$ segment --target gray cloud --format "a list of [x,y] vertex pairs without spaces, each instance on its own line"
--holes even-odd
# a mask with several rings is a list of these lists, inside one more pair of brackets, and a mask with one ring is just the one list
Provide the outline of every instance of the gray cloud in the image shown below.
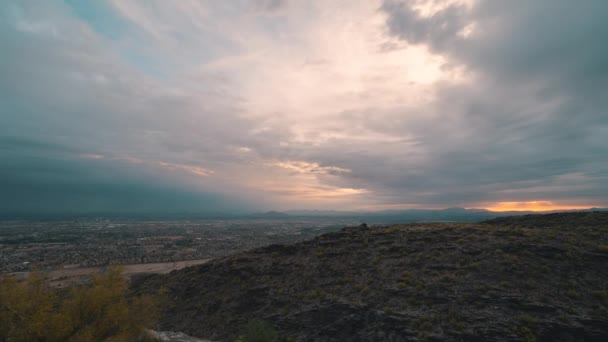
[[[603,14],[608,11],[605,1],[476,1],[472,7],[452,4],[425,18],[411,6],[418,2],[385,0],[379,8],[384,20],[378,34],[365,25],[375,13],[359,3],[351,12],[325,3],[304,5],[282,1],[256,1],[253,9],[273,16],[249,16],[252,7],[201,5],[186,9],[161,3],[145,8],[125,4],[109,8],[108,15],[120,16],[124,31],[103,34],[101,18],[81,18],[67,5],[48,2],[3,4],[0,13],[0,44],[4,48],[0,62],[0,157],[4,161],[0,173],[0,204],[4,210],[59,211],[129,210],[138,211],[212,210],[328,206],[322,202],[292,200],[286,205],[283,196],[296,193],[301,181],[309,182],[301,194],[319,199],[343,188],[367,190],[334,203],[338,208],[403,204],[426,207],[471,206],[497,202],[546,200],[569,205],[608,205],[608,96],[608,50],[602,40],[608,33]],[[405,59],[402,66],[385,56],[421,46],[441,60],[443,73],[464,76],[432,80],[399,78],[404,73],[416,74],[420,65]],[[373,45],[372,53],[352,48],[365,43]]]
[[[390,111],[372,108],[342,114],[349,128],[356,127],[405,139],[383,143],[364,141],[332,141],[321,148],[307,148],[302,157],[353,170],[348,175],[324,180],[337,185],[366,188],[376,193],[379,204],[413,203],[431,206],[444,206],[506,201],[530,201],[548,199],[561,203],[606,204],[608,159],[608,104],[605,94],[608,78],[605,45],[601,42],[608,29],[601,17],[606,11],[606,3],[592,0],[581,5],[566,1],[516,2],[479,1],[472,9],[457,5],[449,6],[430,17],[423,17],[411,7],[412,2],[388,1],[380,8],[387,14],[387,26],[390,34],[411,44],[423,45],[447,59],[446,68],[464,68],[473,78],[473,82],[438,84],[435,89],[435,100],[426,108],[395,108]],[[475,24],[475,33],[468,38],[457,34],[471,23]],[[568,25],[560,19],[568,17]]]
[[266,12],[275,12],[280,10],[287,6],[288,1],[286,0],[260,0],[262,1],[258,1],[254,2],[256,7],[260,10]]
[[[238,196],[221,193],[222,185],[198,181],[182,168],[203,166],[210,169],[225,161],[230,146],[238,143],[239,132],[250,124],[237,118],[238,103],[222,103],[215,94],[197,94],[196,101],[205,101],[210,108],[207,113],[196,105],[189,94],[167,93],[155,80],[135,72],[103,48],[104,42],[76,22],[48,8],[48,12],[35,11],[37,4],[29,8],[7,5],[0,22],[0,44],[6,48],[0,66],[0,87],[3,105],[0,109],[0,156],[3,166],[0,170],[0,212],[10,212],[171,211],[194,211],[203,212],[252,210],[256,207]],[[171,168],[160,163],[177,163],[177,172],[168,173]],[[94,160],[88,156],[106,156]]]
[[1,213],[31,214],[116,212],[135,213],[166,212],[212,212],[253,210],[252,206],[240,199],[204,189],[193,189],[182,179],[169,176],[161,168],[155,169],[142,168],[142,163],[119,159],[105,160],[98,154],[83,159],[82,149],[20,138],[0,137],[0,152],[5,166],[0,171],[0,186],[3,190],[0,196]]
[[[421,173],[409,176],[406,159],[400,166],[386,168],[380,160],[371,170],[364,164],[353,168],[353,176],[360,174],[383,191],[393,192],[389,202],[399,198],[438,204],[508,200],[521,201],[548,198],[570,201],[583,200],[605,203],[607,186],[604,170],[608,168],[606,137],[608,118],[605,91],[608,79],[605,44],[601,42],[608,28],[601,16],[608,9],[603,1],[576,3],[565,1],[505,2],[479,1],[472,9],[453,4],[429,17],[423,17],[410,7],[411,2],[385,1],[381,9],[387,13],[387,26],[391,34],[411,44],[424,45],[448,59],[449,67],[463,67],[475,77],[472,83],[438,86],[429,121],[413,124],[393,125],[391,133],[410,132],[424,147],[431,160],[413,167],[420,168]],[[470,23],[475,23],[475,33],[468,38],[457,34]],[[570,181],[577,186],[574,190],[561,177],[578,173],[579,178]],[[405,110],[387,117],[408,116]],[[363,125],[374,127],[370,118]],[[515,189],[505,197],[504,189]],[[518,182],[527,182],[525,187],[518,186]],[[537,187],[552,184],[551,189]]]

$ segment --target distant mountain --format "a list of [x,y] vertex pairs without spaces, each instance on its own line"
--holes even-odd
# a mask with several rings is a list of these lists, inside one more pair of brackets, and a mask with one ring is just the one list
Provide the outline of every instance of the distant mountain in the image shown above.
[[[292,217],[350,217],[357,218],[363,221],[368,220],[372,222],[380,221],[389,223],[394,222],[423,222],[445,221],[468,222],[476,222],[493,218],[508,216],[549,213],[557,211],[538,212],[528,211],[512,211],[500,212],[483,209],[469,209],[457,207],[443,209],[417,209],[395,210],[369,211],[348,211],[326,210],[287,210],[284,213]],[[583,210],[559,211],[562,212],[577,212],[600,211],[607,211],[608,209],[604,208],[592,208]]]
[[293,216],[359,216],[363,215],[368,216],[378,215],[382,216],[389,215],[406,215],[408,214],[412,215],[426,213],[424,214],[433,213],[493,213],[485,209],[468,209],[457,207],[451,207],[453,208],[439,209],[414,209],[392,210],[368,211],[350,211],[328,210],[288,210],[284,212]]
[[566,226],[571,225],[573,230],[580,226],[592,228],[598,227],[602,229],[608,228],[608,213],[604,210],[594,210],[592,211],[566,212],[560,212],[545,214],[531,214],[520,216],[499,217],[482,222],[496,226],[500,226],[528,228],[542,228],[560,226]]
[[397,210],[369,211],[346,211],[324,210],[289,210],[285,212],[291,216],[310,217],[350,217],[357,218],[362,221],[389,223],[406,222],[422,222],[445,221],[474,222],[502,216],[515,215],[519,215],[523,212],[494,212],[483,209],[448,208],[446,209],[419,209]]
[[286,218],[291,216],[287,214],[282,212],[274,211],[266,211],[268,212],[259,213],[255,213],[247,215],[244,215],[248,218]]
[[[541,212],[521,211],[496,212],[483,209],[469,209],[457,207],[442,209],[418,209],[396,210],[368,211],[311,210],[303,210],[271,211],[251,213],[211,211],[157,212],[153,213],[145,212],[121,212],[53,213],[40,213],[28,212],[0,213],[0,220],[21,219],[44,220],[58,220],[74,218],[98,218],[103,217],[112,218],[153,219],[157,220],[204,219],[244,219],[267,218],[285,219],[292,218],[352,218],[362,221],[369,221],[373,223],[424,222],[450,221],[463,222],[475,222],[498,217],[520,215],[558,212],[554,211]],[[579,210],[563,210],[559,212],[577,212],[608,211],[608,208],[594,208]]]
[[[268,246],[214,260],[204,265],[187,268],[164,275],[149,276],[133,284],[134,293],[153,293],[162,287],[168,291],[169,304],[162,316],[160,329],[183,332],[193,336],[215,340],[234,341],[248,323],[263,321],[258,326],[276,330],[281,341],[608,341],[608,273],[605,268],[608,257],[608,213],[596,211],[498,218],[480,223],[415,223],[369,228],[365,226],[350,227],[296,244]],[[446,211],[453,213],[463,211],[458,208]]]
[[361,212],[353,211],[349,211],[327,210],[288,210],[284,213],[294,216],[322,216],[326,217],[335,216],[356,216],[361,214]]

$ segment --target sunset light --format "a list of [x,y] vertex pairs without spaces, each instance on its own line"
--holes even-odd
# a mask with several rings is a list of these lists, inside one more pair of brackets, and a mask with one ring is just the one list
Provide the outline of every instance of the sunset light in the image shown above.
[[530,201],[526,202],[499,202],[485,208],[492,211],[547,211],[570,210],[576,210],[589,209],[591,206],[564,205],[556,204],[550,201]]

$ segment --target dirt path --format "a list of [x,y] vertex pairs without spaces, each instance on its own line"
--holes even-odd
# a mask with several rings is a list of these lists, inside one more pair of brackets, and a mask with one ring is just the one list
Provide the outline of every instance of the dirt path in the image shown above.
[[[51,287],[60,288],[86,283],[90,280],[93,274],[101,272],[106,267],[88,267],[86,268],[73,268],[52,270],[44,273],[45,277],[48,281]],[[169,272],[187,267],[206,263],[212,259],[199,259],[197,260],[192,260],[161,263],[136,264],[120,265],[123,269],[123,274],[130,278],[135,275],[140,274],[147,273],[164,274]],[[17,277],[26,278],[29,276],[29,272],[16,273]]]

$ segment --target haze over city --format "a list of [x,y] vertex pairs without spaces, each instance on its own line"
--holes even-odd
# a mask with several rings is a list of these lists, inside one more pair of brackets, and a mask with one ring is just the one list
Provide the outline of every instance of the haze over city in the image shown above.
[[608,85],[606,1],[478,1],[472,0],[298,1],[276,0],[234,1],[3,1],[0,5],[0,161],[0,210],[4,213],[167,212],[247,212],[296,209],[375,210],[463,207],[496,210],[548,210],[608,207]]

